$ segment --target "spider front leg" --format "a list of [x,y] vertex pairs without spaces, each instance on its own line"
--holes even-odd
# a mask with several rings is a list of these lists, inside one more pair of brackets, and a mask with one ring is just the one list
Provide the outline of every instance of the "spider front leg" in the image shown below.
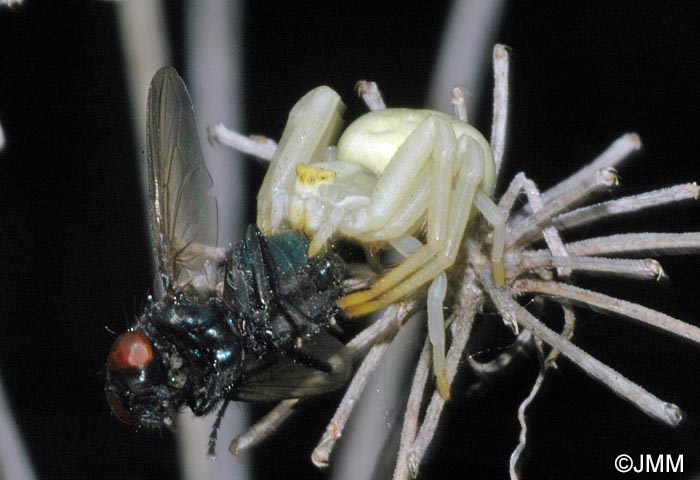
[[328,87],[322,86],[311,91],[299,100],[290,112],[285,129],[259,191],[257,201],[257,225],[265,235],[275,234],[288,215],[290,195],[294,188],[297,166],[302,163],[308,164],[322,160],[327,146],[334,142],[339,132],[345,106],[337,93]]

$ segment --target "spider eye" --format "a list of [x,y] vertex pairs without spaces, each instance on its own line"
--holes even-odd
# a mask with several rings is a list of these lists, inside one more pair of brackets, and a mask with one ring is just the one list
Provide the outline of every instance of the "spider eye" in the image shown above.
[[127,369],[136,369],[141,368],[148,364],[153,358],[153,350],[150,342],[142,332],[126,332],[118,337],[115,341],[108,356],[108,368],[112,371],[117,371]]

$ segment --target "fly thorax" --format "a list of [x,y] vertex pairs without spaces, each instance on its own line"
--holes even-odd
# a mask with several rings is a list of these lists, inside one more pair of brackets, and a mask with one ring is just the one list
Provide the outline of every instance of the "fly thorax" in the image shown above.
[[172,399],[181,406],[185,402],[197,416],[206,413],[221,400],[222,392],[240,375],[241,349],[238,336],[229,327],[220,301],[213,299],[202,301],[180,294],[163,301],[146,314],[149,320],[142,323],[154,340],[155,349],[161,353],[166,374],[165,384],[170,391]]

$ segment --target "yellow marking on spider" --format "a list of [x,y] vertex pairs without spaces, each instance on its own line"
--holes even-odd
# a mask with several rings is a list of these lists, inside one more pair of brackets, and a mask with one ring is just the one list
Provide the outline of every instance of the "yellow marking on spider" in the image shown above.
[[297,181],[302,185],[308,189],[317,189],[319,185],[325,184],[330,182],[335,178],[336,174],[334,171],[320,168],[305,164],[298,164],[296,167]]
[[502,259],[498,259],[493,261],[492,269],[494,280],[495,285],[499,288],[505,286],[506,276],[505,267]]

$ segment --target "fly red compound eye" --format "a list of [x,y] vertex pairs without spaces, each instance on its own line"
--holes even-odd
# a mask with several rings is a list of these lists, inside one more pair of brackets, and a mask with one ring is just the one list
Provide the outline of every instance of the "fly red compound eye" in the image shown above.
[[153,351],[150,342],[142,332],[126,332],[118,337],[115,341],[108,357],[108,368],[112,371],[117,371],[127,369],[134,369],[141,368],[149,363],[153,358]]
[[114,394],[108,393],[106,398],[109,406],[114,416],[115,416],[121,421],[128,424],[136,424],[137,422],[135,418],[123,407],[118,399]]

